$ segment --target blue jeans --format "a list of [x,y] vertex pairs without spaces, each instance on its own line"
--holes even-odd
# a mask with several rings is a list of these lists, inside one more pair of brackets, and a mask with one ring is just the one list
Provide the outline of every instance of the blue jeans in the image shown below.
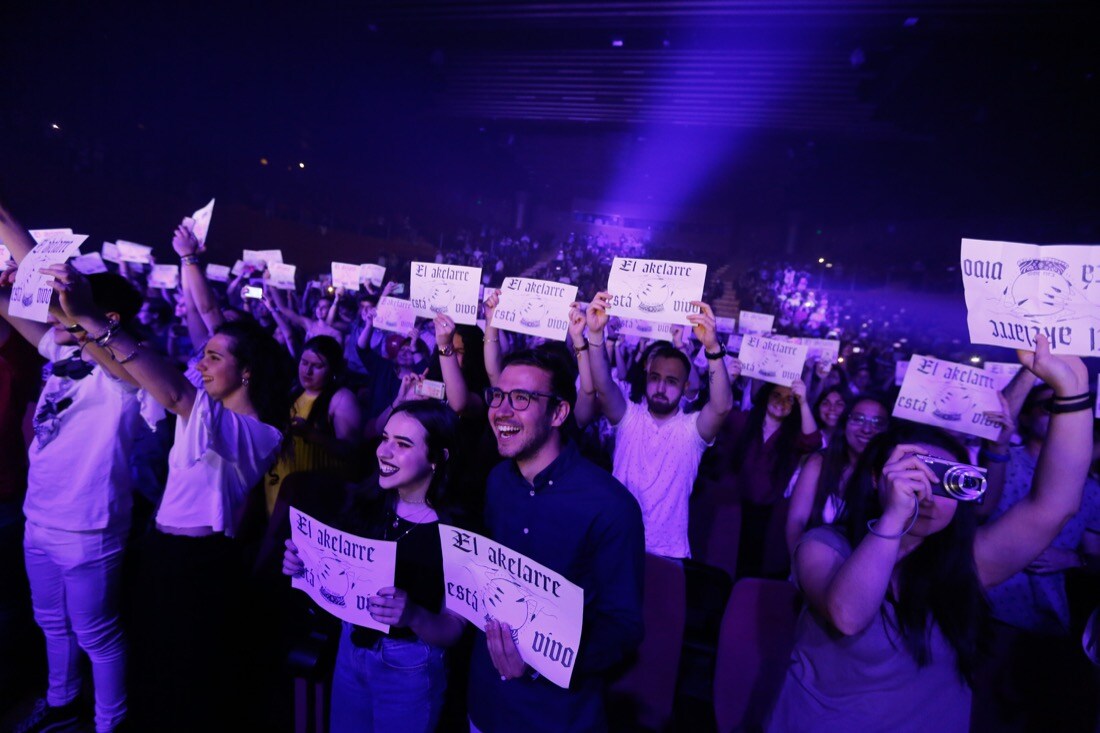
[[442,650],[418,639],[407,640],[382,637],[372,648],[358,648],[350,641],[351,625],[345,622],[339,645],[332,684],[330,733],[432,733],[439,719],[446,686],[446,674]]

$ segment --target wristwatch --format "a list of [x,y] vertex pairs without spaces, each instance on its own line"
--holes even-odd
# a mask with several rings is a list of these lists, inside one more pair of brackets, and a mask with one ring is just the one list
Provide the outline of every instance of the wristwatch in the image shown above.
[[448,345],[443,347],[439,347],[439,352],[440,356],[447,357],[454,356],[455,352],[453,345]]
[[706,359],[712,361],[721,359],[727,355],[726,347],[720,345],[718,352],[712,354],[704,349],[704,354]]
[[587,339],[584,339],[583,345],[579,346],[573,345],[572,348],[575,354],[575,355],[579,356],[583,352],[589,350],[589,343]]

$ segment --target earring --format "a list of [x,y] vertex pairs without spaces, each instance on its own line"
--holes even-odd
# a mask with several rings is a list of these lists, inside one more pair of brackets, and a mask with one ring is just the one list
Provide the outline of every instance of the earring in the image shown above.
[[243,377],[242,380],[242,385],[244,386],[248,386],[249,384],[249,378],[247,377]]

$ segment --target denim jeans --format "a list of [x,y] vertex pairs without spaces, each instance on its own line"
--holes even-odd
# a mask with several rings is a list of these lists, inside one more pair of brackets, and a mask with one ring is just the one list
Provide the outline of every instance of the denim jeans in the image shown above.
[[125,533],[114,530],[79,532],[45,528],[28,521],[25,526],[24,551],[34,616],[45,637],[48,663],[48,687],[46,699],[50,705],[63,705],[75,699],[80,692],[79,649],[84,649],[91,663],[95,700],[95,723],[97,731],[110,731],[126,715],[125,646],[119,615],[119,597]]
[[372,648],[358,648],[350,641],[351,624],[344,623],[333,676],[329,733],[430,733],[435,730],[443,703],[446,686],[446,674],[442,650],[418,639],[407,640],[382,637]]

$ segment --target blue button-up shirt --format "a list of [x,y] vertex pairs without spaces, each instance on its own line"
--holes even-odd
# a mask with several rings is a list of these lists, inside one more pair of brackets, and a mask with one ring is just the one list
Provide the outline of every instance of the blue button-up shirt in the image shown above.
[[610,474],[583,458],[572,443],[567,443],[556,460],[536,476],[532,485],[521,475],[514,461],[503,462],[489,474],[485,515],[488,533],[493,539],[565,576],[584,590],[584,614],[582,636],[569,690],[560,688],[543,678],[502,681],[491,661],[483,634],[475,641],[469,688],[469,715],[482,733],[598,731],[607,729],[603,697],[606,672],[624,660],[639,644],[643,635],[642,604],[644,563],[644,532],[640,510],[634,497]]

